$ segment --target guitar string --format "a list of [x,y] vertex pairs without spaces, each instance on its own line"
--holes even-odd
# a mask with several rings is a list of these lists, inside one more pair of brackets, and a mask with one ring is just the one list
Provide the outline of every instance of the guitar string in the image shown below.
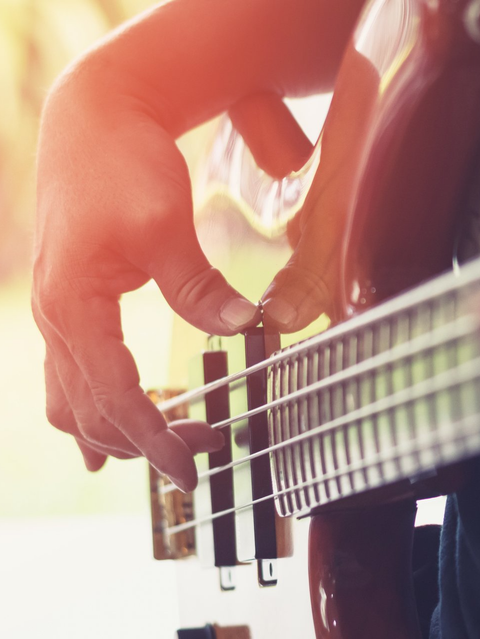
[[[376,456],[369,455],[369,458],[363,460],[355,466],[350,464],[341,469],[334,471],[333,476],[351,475],[357,466],[360,471],[375,463],[375,457],[379,457],[376,461],[377,464],[385,463],[389,457],[393,459],[397,458],[406,452],[408,447],[414,451],[415,444],[423,446],[425,442],[418,438],[412,442],[409,442],[405,445],[398,447],[388,454],[384,452]],[[322,478],[316,478],[276,492],[244,505],[216,513],[212,516],[206,517],[201,521],[209,521],[225,515],[231,512],[244,509],[266,500],[280,497],[284,494],[301,491],[302,487],[319,485],[329,480],[328,475],[324,474]],[[480,357],[460,367],[465,373],[465,366],[472,368],[472,374],[471,379],[478,379],[478,366],[480,362]],[[478,417],[477,415],[462,419],[463,423],[467,423],[472,425],[471,434],[478,434]],[[193,520],[182,525],[182,528],[178,527],[171,527],[167,530],[171,535],[184,529],[196,526],[200,520]],[[248,459],[240,460],[236,460],[235,464],[244,463],[250,459],[262,455],[269,454],[271,449],[265,449],[252,456]],[[437,388],[432,388],[430,392],[438,392],[438,377],[425,380],[425,384],[432,386],[433,382],[437,379]],[[312,430],[296,438],[296,441],[314,436],[315,432]],[[461,383],[464,380],[458,379],[458,370],[456,379],[445,385],[452,387]],[[407,394],[407,399],[412,400],[412,389],[415,388],[418,392],[418,385],[408,389],[404,389]],[[294,440],[289,440],[274,447],[276,448],[294,445]],[[352,421],[358,421],[358,416],[354,417],[356,413],[351,413],[343,418]],[[456,439],[460,439],[460,435],[454,437],[450,434],[449,438],[444,437],[444,440],[452,442]],[[439,433],[433,433],[429,439],[435,439],[438,445]],[[447,371],[442,377],[451,377],[454,371]],[[291,357],[292,353],[292,349],[285,351],[286,357]],[[222,467],[217,469],[213,469],[214,472],[223,472],[226,468]],[[328,427],[328,423],[317,428],[320,430]],[[473,321],[470,326],[475,328],[479,325]],[[267,366],[272,365],[270,360],[263,364]],[[454,429],[455,423],[450,425],[450,430]],[[282,398],[285,403],[287,398]],[[313,340],[309,340],[311,346]],[[419,447],[417,452],[422,451]],[[307,507],[306,512],[311,510]],[[307,347],[303,343],[302,346]],[[219,427],[219,423],[215,426]],[[301,514],[300,510],[297,514]]]
[[390,319],[396,314],[422,303],[430,302],[450,292],[458,291],[473,284],[480,284],[480,258],[463,267],[460,275],[448,273],[363,313],[329,329],[325,332],[294,345],[281,350],[261,362],[236,373],[218,379],[160,402],[156,407],[162,412],[166,412],[183,405],[197,401],[208,393],[243,379],[252,374],[299,354],[308,349],[317,347],[342,337],[349,333],[385,319]]
[[[416,355],[471,335],[476,324],[470,317],[466,317],[434,330],[429,334],[428,349],[424,347],[427,341],[421,336],[351,367],[324,379],[246,412],[213,424],[212,428],[221,428],[254,415],[295,402],[309,395],[336,384],[344,383],[352,378]],[[198,474],[199,481],[285,447],[294,443],[348,423],[344,420],[350,419],[353,421],[387,410],[407,401],[417,399],[416,393],[424,393],[423,384],[427,385],[442,375],[440,374],[421,383],[402,390],[388,397],[360,408],[345,415],[300,434],[293,438],[248,455],[223,466]],[[452,369],[443,373],[447,385],[451,383]],[[169,492],[176,489],[172,484],[163,490]],[[480,364],[480,359],[472,361]]]
[[[480,357],[457,368],[455,379],[450,379],[453,371],[449,371],[430,379],[419,383],[409,388],[357,410],[307,431],[282,442],[272,445],[267,448],[224,465],[199,474],[199,480],[203,480],[247,462],[278,450],[292,446],[303,441],[336,429],[341,426],[347,426],[366,418],[374,416],[410,402],[426,398],[431,395],[454,388],[460,384],[480,379]],[[175,485],[169,484],[158,492],[164,494],[178,490]],[[437,380],[441,377],[440,384]]]
[[478,327],[478,323],[469,316],[449,323],[431,332],[427,336],[423,335],[385,351],[360,362],[302,388],[259,406],[211,425],[214,428],[221,428],[254,416],[268,410],[280,407],[284,404],[295,401],[309,394],[323,390],[330,386],[344,384],[353,378],[393,364],[399,360],[403,360],[437,347],[473,334]]
[[[370,459],[348,464],[343,468],[325,473],[322,477],[309,479],[294,486],[278,490],[274,493],[258,498],[247,503],[214,513],[176,525],[160,528],[161,533],[173,535],[215,520],[221,517],[241,511],[259,504],[294,492],[321,485],[357,473],[397,460],[401,461],[406,455],[423,452],[427,446],[440,446],[448,444],[462,445],[464,441],[476,435],[477,441],[477,448],[480,447],[480,435],[478,427],[479,413],[451,422],[451,431],[447,437],[439,431],[428,431],[414,441],[404,442],[388,452],[373,454]],[[411,481],[415,481],[415,471],[411,475],[398,473],[387,479],[370,487],[380,487],[392,482],[412,477]],[[316,504],[291,513],[300,518],[309,514],[315,508],[322,504]],[[432,466],[420,470],[419,477],[434,476],[436,472],[436,467]],[[476,451],[464,444],[463,449],[469,449],[470,455],[474,455]],[[358,492],[353,489],[345,495],[339,495],[339,497],[352,495]],[[324,503],[335,501],[335,498],[327,498]],[[456,459],[446,459],[445,464]]]

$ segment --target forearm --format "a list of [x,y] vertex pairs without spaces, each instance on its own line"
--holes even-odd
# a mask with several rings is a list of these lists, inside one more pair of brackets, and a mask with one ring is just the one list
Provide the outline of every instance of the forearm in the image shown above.
[[220,0],[175,0],[145,13],[112,34],[74,65],[72,77],[83,76],[94,101],[111,98],[114,104],[137,108],[152,116],[175,137],[226,110],[245,96],[267,91],[282,96],[300,96],[330,88],[336,74],[345,42],[364,0],[335,1],[323,0],[243,0],[239,2]]

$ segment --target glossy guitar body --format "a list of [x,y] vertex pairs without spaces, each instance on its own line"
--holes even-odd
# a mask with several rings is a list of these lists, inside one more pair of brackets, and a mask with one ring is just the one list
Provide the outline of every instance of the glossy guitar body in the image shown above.
[[[346,49],[325,127],[312,160],[303,173],[292,177],[281,185],[253,169],[248,173],[249,156],[227,124],[223,131],[230,154],[224,164],[241,167],[235,204],[224,196],[211,197],[197,217],[198,232],[210,260],[224,271],[230,282],[250,298],[258,298],[291,253],[285,235],[289,221],[291,238],[304,223],[300,197],[292,203],[291,193],[310,188],[309,197],[317,200],[316,216],[332,210],[342,228],[342,242],[337,251],[338,288],[330,316],[336,325],[448,269],[463,253],[469,256],[469,244],[480,208],[477,186],[480,178],[480,3],[470,0],[374,0],[367,5]],[[390,485],[314,508],[311,518],[293,521],[292,532],[282,532],[286,547],[293,545],[293,556],[280,559],[272,570],[278,573],[260,589],[257,576],[271,559],[254,556],[232,568],[236,582],[220,588],[218,567],[202,568],[196,556],[177,560],[182,628],[207,628],[202,636],[218,639],[297,639],[421,639],[413,595],[410,559],[416,498],[453,491],[465,479],[464,465],[429,479],[393,481]],[[204,337],[177,319],[174,329],[172,387],[184,387],[187,357],[204,347]],[[318,323],[301,338],[319,332]]]

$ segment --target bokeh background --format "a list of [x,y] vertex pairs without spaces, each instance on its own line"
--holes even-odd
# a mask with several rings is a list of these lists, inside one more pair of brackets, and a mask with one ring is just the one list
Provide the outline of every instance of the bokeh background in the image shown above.
[[[52,428],[46,421],[43,370],[44,345],[31,317],[29,298],[34,209],[35,148],[42,103],[54,79],[67,63],[112,27],[154,4],[145,0],[0,0],[0,636],[10,639],[39,638],[171,637],[176,623],[174,574],[171,566],[152,561],[146,467],[143,459],[124,463],[112,459],[98,474],[88,474],[78,451],[68,437]],[[127,339],[137,359],[145,386],[164,384],[162,362],[168,354],[168,330],[171,316],[154,288],[148,286],[124,301],[124,320]]]

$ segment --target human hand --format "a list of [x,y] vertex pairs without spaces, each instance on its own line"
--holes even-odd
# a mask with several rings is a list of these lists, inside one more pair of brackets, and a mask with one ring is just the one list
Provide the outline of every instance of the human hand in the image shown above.
[[124,343],[121,328],[119,296],[154,278],[171,307],[191,323],[204,331],[227,336],[259,321],[259,309],[236,292],[208,262],[201,250],[194,230],[188,169],[171,136],[141,109],[137,111],[119,100],[113,105],[107,94],[98,99],[102,89],[77,82],[73,86],[67,81],[53,92],[44,114],[38,156],[38,206],[32,311],[47,343],[46,372],[48,418],[54,426],[75,436],[90,471],[100,468],[109,454],[121,458],[144,455],[154,467],[170,476],[184,490],[194,489],[197,475],[191,453],[216,450],[222,443],[222,436],[205,425],[198,430],[185,425],[170,428],[140,387],[134,359]]
[[[266,95],[266,110],[275,112],[278,123],[285,123],[285,111],[280,105],[281,97],[305,95],[332,84],[343,47],[363,0],[344,4],[313,0],[269,0],[225,3],[221,0],[181,0],[160,4],[114,33],[63,74],[49,98],[43,117],[38,153],[38,203],[33,294],[33,312],[46,341],[47,412],[51,423],[75,436],[91,470],[99,469],[109,453],[121,458],[142,454],[159,470],[171,476],[185,490],[193,489],[197,477],[191,453],[219,446],[218,436],[203,429],[200,448],[187,426],[176,434],[141,390],[134,358],[123,343],[118,297],[154,278],[173,309],[200,330],[228,336],[260,320],[259,310],[229,286],[203,255],[194,232],[188,171],[173,138],[228,109],[241,127],[250,130],[256,116],[249,108],[249,96]],[[274,175],[283,173],[289,163],[291,142],[303,157],[305,145],[292,127],[290,142],[275,147]],[[264,148],[272,149],[261,128],[253,126],[252,140],[256,155],[267,165]]]
[[347,49],[322,135],[321,159],[317,171],[302,208],[288,226],[288,236],[293,252],[287,264],[278,273],[262,297],[264,320],[269,326],[283,333],[289,333],[301,330],[325,312],[334,322],[344,319],[346,311],[342,291],[349,223],[355,214],[359,215],[355,208],[360,190],[363,170],[369,156],[372,136],[378,111],[379,73],[368,60],[351,46]]

